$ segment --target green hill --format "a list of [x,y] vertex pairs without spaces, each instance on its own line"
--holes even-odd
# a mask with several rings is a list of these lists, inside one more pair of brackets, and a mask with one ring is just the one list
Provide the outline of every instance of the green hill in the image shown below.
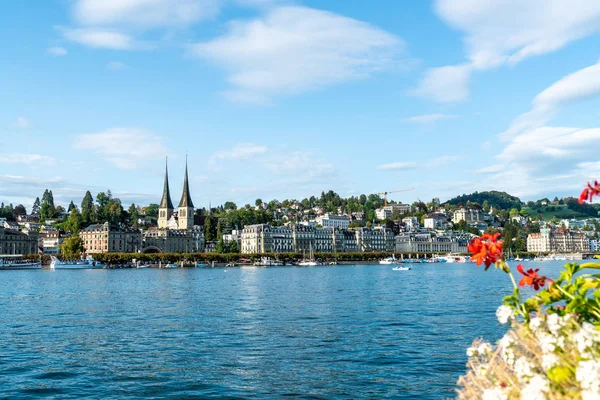
[[499,209],[509,210],[513,208],[521,209],[522,204],[519,198],[511,195],[505,192],[495,191],[485,191],[481,192],[475,192],[471,194],[464,194],[448,200],[445,204],[456,205],[461,204],[465,205],[467,202],[476,203],[483,205],[484,202],[487,202],[489,206]]

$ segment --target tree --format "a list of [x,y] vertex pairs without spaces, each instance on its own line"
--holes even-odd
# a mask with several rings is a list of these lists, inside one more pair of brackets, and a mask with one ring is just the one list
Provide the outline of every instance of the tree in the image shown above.
[[512,208],[509,213],[509,215],[511,218],[519,216],[519,210],[516,208]]
[[220,238],[219,238],[215,249],[217,253],[225,253],[226,249],[226,246],[222,237]]
[[73,235],[77,235],[79,233],[82,219],[81,215],[75,206],[71,211],[69,217],[64,226],[65,230],[72,233]]
[[68,207],[67,212],[69,212],[70,213],[75,207],[76,209],[75,203],[74,205],[73,201],[71,201]]
[[20,204],[15,207],[14,208],[12,213],[14,218],[16,219],[18,216],[22,216],[27,215],[25,207],[21,204]]
[[46,189],[42,197],[40,208],[40,215],[42,219],[53,218],[56,216],[56,210],[53,197],[52,191]]
[[81,253],[85,251],[83,244],[83,240],[77,235],[72,235],[72,236],[64,240],[61,246],[61,253],[67,258],[78,258]]
[[212,225],[210,217],[206,217],[204,223],[204,237],[206,242],[209,242],[213,240],[212,231]]
[[263,203],[262,199],[259,198],[255,200],[255,206],[259,206]]
[[225,201],[224,207],[223,205],[224,210],[235,210],[237,209],[237,205],[234,202],[228,201],[226,203]]
[[111,224],[115,224],[120,223],[123,212],[123,208],[121,202],[118,198],[111,198],[108,202],[105,207],[105,220]]
[[40,201],[39,197],[36,197],[32,208],[31,213],[35,215],[39,215],[40,211]]
[[158,217],[158,213],[159,205],[154,203],[152,203],[146,207],[144,212],[146,216],[154,218],[156,218]]
[[216,233],[217,240],[221,240],[222,238],[222,229],[221,222],[222,221],[218,220],[217,225],[217,235]]
[[227,252],[230,253],[238,253],[240,252],[238,244],[236,240],[235,240],[228,242],[228,247]]
[[81,206],[81,212],[82,222],[85,224],[90,224],[95,221],[93,217],[94,211],[94,205],[93,198],[90,191],[86,191],[86,193],[82,201]]
[[96,198],[97,208],[96,207],[97,215],[97,222],[101,223],[107,221],[107,206],[110,200],[110,196],[103,192],[101,192],[97,194]]
[[137,207],[132,203],[128,210],[128,211],[130,218],[130,224],[133,226],[137,227],[138,225],[139,214],[137,210]]

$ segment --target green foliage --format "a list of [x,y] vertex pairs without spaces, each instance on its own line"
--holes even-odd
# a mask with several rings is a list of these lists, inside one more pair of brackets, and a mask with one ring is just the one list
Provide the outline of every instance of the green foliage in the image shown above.
[[42,197],[40,208],[40,215],[42,220],[53,218],[57,217],[57,211],[54,202],[52,191],[46,189]]
[[456,205],[461,204],[466,205],[468,202],[482,204],[487,201],[487,206],[493,207],[495,209],[500,209],[509,210],[513,208],[520,210],[521,208],[521,203],[520,199],[505,192],[495,191],[486,191],[482,192],[475,192],[471,194],[458,196],[447,201],[445,204]]
[[86,193],[82,201],[81,206],[81,212],[82,222],[87,225],[95,222],[94,213],[94,207],[93,198],[90,191],[86,191]]
[[36,197],[32,208],[31,213],[36,215],[40,213],[40,207],[41,203],[40,202],[40,198],[38,197]]
[[151,203],[153,204],[148,205],[144,210],[145,215],[149,217],[156,218],[158,217],[159,204]]
[[83,240],[77,235],[74,235],[64,240],[61,246],[61,254],[67,259],[79,258],[80,254],[85,251],[83,244]]
[[81,214],[79,212],[76,207],[71,210],[71,211],[68,219],[64,225],[64,229],[74,235],[76,235],[79,233],[82,222]]

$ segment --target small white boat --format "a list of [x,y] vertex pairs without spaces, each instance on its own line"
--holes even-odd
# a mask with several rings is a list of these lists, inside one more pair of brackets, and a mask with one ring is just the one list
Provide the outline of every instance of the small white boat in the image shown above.
[[395,257],[393,253],[392,256],[389,257],[381,260],[380,259],[379,264],[385,265],[398,264],[399,262]]
[[411,270],[411,267],[407,266],[399,266],[395,267],[391,270],[398,271],[402,271]]
[[51,256],[51,260],[50,269],[101,269],[106,266],[102,263],[95,261],[91,255],[88,255],[85,259],[77,260],[70,260],[60,261],[56,256]]
[[254,263],[254,266],[262,266],[266,267],[271,266],[282,266],[283,264],[284,263],[274,260],[273,260],[269,257],[262,257],[261,260]]
[[0,255],[0,270],[30,269],[41,269],[41,263],[27,260],[25,260],[23,255]]
[[135,267],[138,269],[150,268],[150,265],[146,264],[139,264]]
[[299,261],[297,265],[300,266],[314,266],[321,265],[321,263],[317,262],[314,257],[313,248],[312,250],[312,245],[310,245],[309,250],[309,258],[304,257],[301,261]]

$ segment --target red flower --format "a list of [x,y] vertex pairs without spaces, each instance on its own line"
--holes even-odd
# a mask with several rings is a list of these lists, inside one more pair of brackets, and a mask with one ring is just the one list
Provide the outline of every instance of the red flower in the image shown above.
[[539,288],[544,286],[548,278],[544,277],[546,276],[541,276],[537,273],[540,269],[531,269],[524,271],[523,265],[519,264],[518,263],[517,268],[518,272],[524,276],[519,283],[520,287],[529,286],[533,286],[535,290],[539,290]]
[[502,242],[497,239],[502,235],[499,233],[495,233],[494,235],[486,234],[472,240],[467,247],[468,251],[472,254],[472,258],[478,267],[484,262],[486,271],[489,268],[491,264],[495,264],[503,259],[503,247]]
[[593,186],[592,184],[588,182],[587,187],[583,189],[579,197],[579,203],[581,204],[585,202],[585,201],[592,202],[593,197],[596,196],[600,196],[600,183],[597,181],[595,181]]

